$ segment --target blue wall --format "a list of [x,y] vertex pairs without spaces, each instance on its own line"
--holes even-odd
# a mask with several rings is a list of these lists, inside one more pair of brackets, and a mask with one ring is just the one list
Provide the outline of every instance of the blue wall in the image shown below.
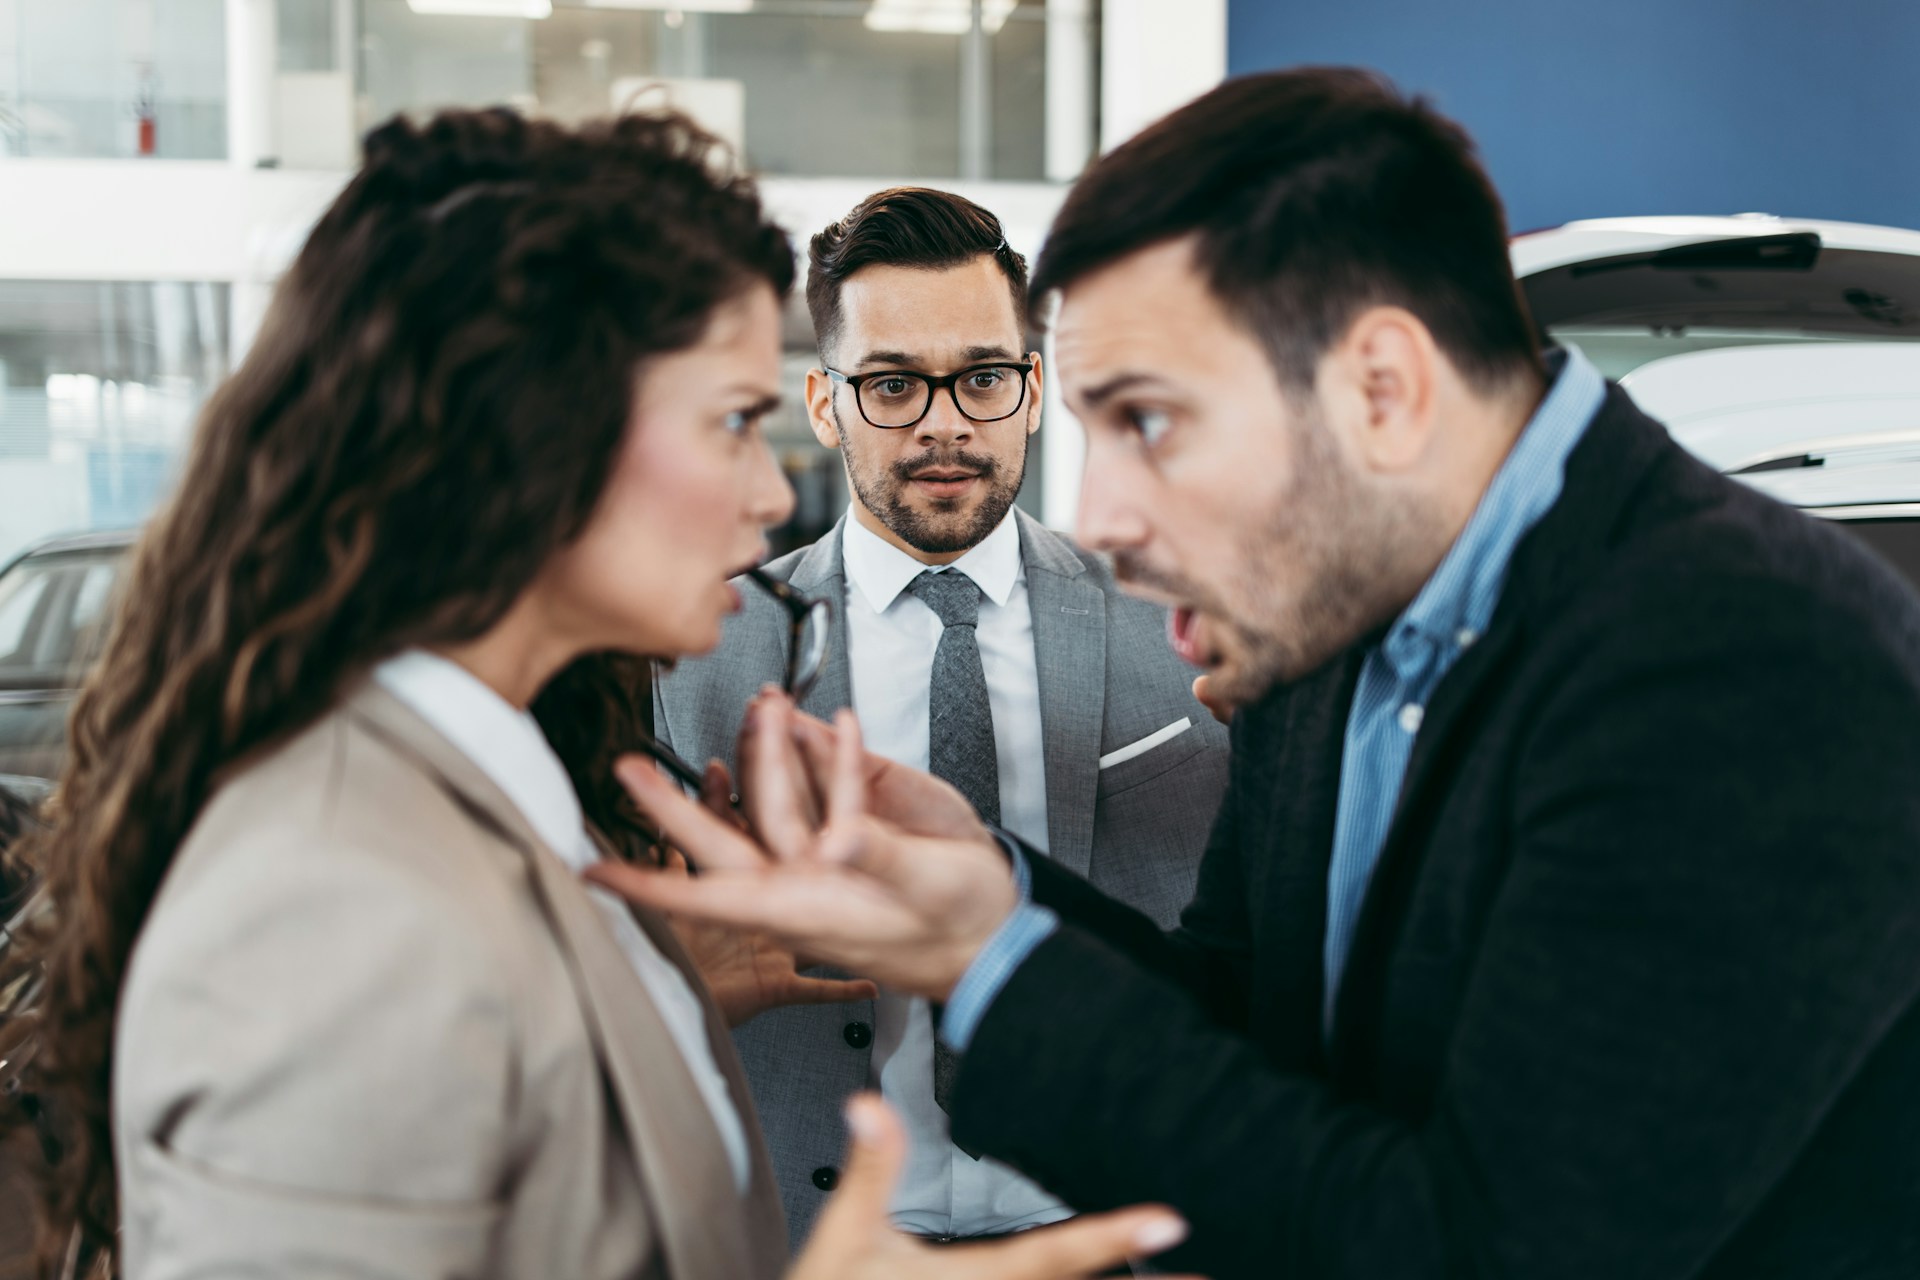
[[1476,136],[1517,232],[1583,217],[1657,213],[1728,213],[1752,211],[1920,227],[1920,0],[1264,0],[1229,0],[1229,67],[1235,73],[1314,63],[1365,64],[1430,97]]

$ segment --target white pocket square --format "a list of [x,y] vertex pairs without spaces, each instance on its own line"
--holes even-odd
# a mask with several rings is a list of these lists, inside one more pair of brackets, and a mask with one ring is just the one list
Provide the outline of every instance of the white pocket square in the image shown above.
[[1132,759],[1173,739],[1191,728],[1193,723],[1190,718],[1185,717],[1147,736],[1100,757],[1097,768],[1104,770]]

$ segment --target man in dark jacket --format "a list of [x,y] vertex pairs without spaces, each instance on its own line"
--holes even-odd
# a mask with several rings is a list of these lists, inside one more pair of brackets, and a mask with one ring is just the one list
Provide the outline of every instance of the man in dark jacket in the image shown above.
[[[964,1054],[952,1110],[956,1138],[1006,1159],[1083,1209],[1161,1198],[1189,1217],[1194,1235],[1167,1263],[1216,1276],[1592,1278],[1909,1277],[1920,1271],[1920,605],[1890,569],[1830,528],[1769,501],[1694,462],[1575,351],[1540,356],[1507,264],[1499,204],[1459,129],[1366,74],[1319,69],[1232,81],[1100,161],[1069,197],[1034,276],[1035,297],[1059,294],[1055,369],[1089,436],[1080,540],[1114,555],[1121,580],[1175,609],[1174,647],[1207,669],[1213,695],[1237,704],[1231,777],[1193,902],[1170,934],[1008,842],[1004,854],[930,781],[860,755],[855,726],[807,726],[776,698],[759,704],[746,742],[757,845],[641,773],[634,792],[712,870],[696,884],[621,876],[636,898],[776,930],[807,953],[944,1002],[941,1038]],[[824,824],[810,821],[802,764],[827,800]]]

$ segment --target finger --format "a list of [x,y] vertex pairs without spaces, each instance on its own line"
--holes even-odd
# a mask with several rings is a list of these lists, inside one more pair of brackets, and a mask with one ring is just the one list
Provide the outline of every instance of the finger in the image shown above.
[[813,922],[822,918],[820,899],[805,886],[797,886],[776,878],[734,873],[707,874],[699,877],[674,876],[626,863],[602,860],[585,870],[581,877],[629,901],[672,915],[766,933],[784,941],[794,921]]
[[[809,772],[820,786],[824,806],[826,784],[833,774],[839,742],[837,726],[802,713],[796,713],[791,721],[792,732]],[[863,764],[870,782],[878,781],[893,765],[884,757],[866,751]]]
[[835,716],[835,751],[828,792],[827,825],[819,845],[820,855],[828,861],[854,862],[861,851],[859,837],[862,833],[866,806],[866,779],[864,771],[864,752],[857,720],[851,711],[843,710]]
[[1213,696],[1211,688],[1211,677],[1205,673],[1195,678],[1192,687],[1192,694],[1220,724],[1230,725],[1233,714],[1232,704]]
[[1017,1235],[1008,1240],[970,1250],[985,1264],[976,1274],[1002,1280],[1066,1280],[1070,1277],[1091,1276],[1115,1268],[1131,1258],[1155,1255],[1183,1241],[1188,1233],[1186,1223],[1171,1210],[1160,1207],[1140,1207],[1104,1214],[1079,1217],[1058,1225]]
[[837,1188],[817,1220],[802,1261],[819,1257],[851,1260],[868,1258],[876,1241],[885,1240],[891,1230],[889,1204],[906,1157],[907,1141],[903,1126],[893,1111],[874,1094],[864,1092],[849,1099],[844,1112],[851,1139]]
[[785,859],[799,857],[814,843],[816,832],[809,785],[803,781],[805,770],[799,763],[790,730],[793,706],[783,695],[770,693],[757,696],[743,730],[741,749],[747,817],[753,830],[775,857]]
[[718,817],[737,829],[746,830],[746,824],[739,808],[739,799],[731,775],[723,761],[717,758],[709,760],[703,771],[700,792],[700,802]]
[[877,985],[867,980],[838,980],[798,977],[786,988],[788,1004],[831,1004],[874,999],[879,995]]
[[662,873],[690,875],[692,870],[683,853],[675,848],[667,847],[663,855],[662,861],[659,869]]
[[684,852],[687,861],[707,870],[735,870],[760,869],[767,861],[762,851],[741,831],[722,820],[667,779],[645,757],[627,757],[615,764],[616,777],[669,843]]

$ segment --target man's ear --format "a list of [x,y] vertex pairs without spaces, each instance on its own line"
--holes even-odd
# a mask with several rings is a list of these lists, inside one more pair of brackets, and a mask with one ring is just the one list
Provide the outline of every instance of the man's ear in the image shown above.
[[822,368],[814,367],[807,371],[805,382],[805,397],[809,424],[817,440],[825,447],[839,449],[842,442],[834,418],[832,401],[835,384]]
[[1028,411],[1027,434],[1032,435],[1040,428],[1042,416],[1044,377],[1042,355],[1038,351],[1027,353],[1033,367],[1028,377],[1030,382],[1028,393],[1030,400]]
[[1321,368],[1321,395],[1344,405],[1349,447],[1362,465],[1376,474],[1399,474],[1419,464],[1433,440],[1440,354],[1429,330],[1415,315],[1399,307],[1377,306],[1360,314],[1328,355]]

